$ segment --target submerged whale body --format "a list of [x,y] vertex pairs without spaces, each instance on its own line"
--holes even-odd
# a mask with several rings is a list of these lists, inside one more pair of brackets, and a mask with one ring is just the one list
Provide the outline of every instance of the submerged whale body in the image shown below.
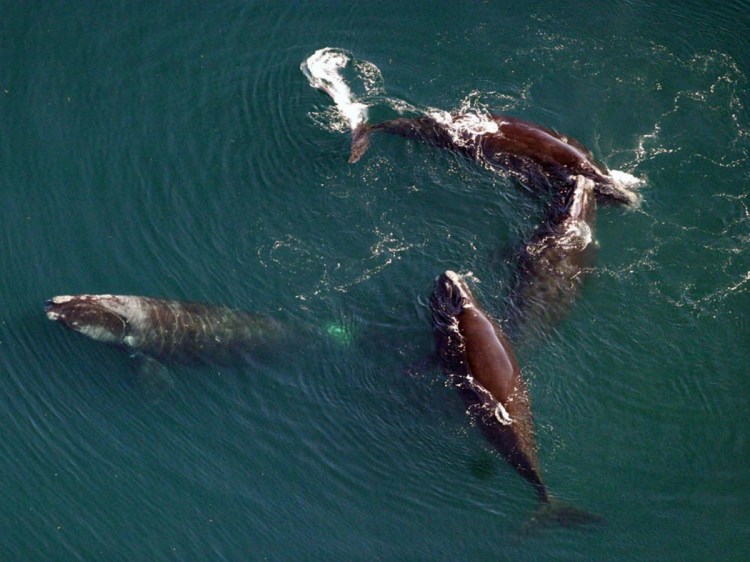
[[183,363],[210,363],[226,365],[240,362],[269,346],[285,335],[280,323],[268,317],[223,307],[199,303],[157,299],[139,296],[101,295],[78,295],[74,296],[56,296],[45,303],[45,311],[48,318],[95,340],[123,348],[134,354],[141,354],[157,360],[170,360]]
[[414,118],[399,118],[375,124],[361,123],[354,129],[350,162],[357,162],[369,147],[371,133],[381,131],[414,140],[424,141],[436,146],[458,152],[492,167],[508,170],[531,189],[549,188],[566,190],[575,180],[575,176],[583,176],[594,181],[596,193],[606,199],[629,205],[636,205],[639,199],[631,189],[639,182],[630,175],[630,186],[625,183],[622,174],[618,180],[607,167],[595,159],[590,150],[573,138],[537,124],[507,115],[489,115],[485,117],[472,114],[447,115],[442,113]]
[[586,177],[577,175],[574,187],[550,204],[543,221],[515,258],[516,266],[516,284],[511,293],[511,320],[515,330],[526,332],[532,327],[536,330],[547,331],[561,321],[570,309],[583,283],[587,273],[592,269],[598,245],[594,237],[597,204],[594,195],[594,182]]
[[437,352],[445,372],[450,376],[467,406],[470,414],[489,442],[534,489],[540,503],[540,518],[563,525],[586,524],[601,521],[598,517],[562,503],[551,497],[542,479],[537,457],[537,449],[529,393],[511,345],[498,324],[480,308],[464,279],[453,271],[446,271],[436,279],[430,301]]

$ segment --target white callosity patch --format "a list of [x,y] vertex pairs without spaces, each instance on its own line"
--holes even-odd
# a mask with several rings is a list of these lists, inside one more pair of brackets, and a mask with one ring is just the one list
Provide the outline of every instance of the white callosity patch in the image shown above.
[[79,332],[98,341],[109,343],[123,343],[131,347],[136,347],[141,343],[137,334],[142,334],[150,321],[147,306],[147,300],[139,297],[104,294],[101,295],[82,295],[75,297],[56,297],[52,302],[56,304],[65,304],[75,300],[79,302],[81,306],[85,306],[102,309],[120,317],[127,328],[128,333],[122,341],[120,334],[114,334],[103,326],[90,322],[85,323],[74,319],[70,323],[70,327]]
[[453,285],[460,293],[462,300],[462,308],[467,309],[474,308],[473,298],[469,289],[464,280],[464,277],[451,270],[445,272],[446,277],[450,280]]
[[513,421],[510,415],[502,404],[498,402],[496,407],[494,411],[495,418],[503,425],[512,425]]
[[129,296],[117,296],[107,295],[100,298],[100,304],[115,313],[124,318],[128,325],[128,334],[123,338],[122,343],[131,348],[138,348],[142,343],[144,333],[148,328],[151,322],[149,312],[149,301],[141,297]]
[[56,296],[51,299],[52,304],[64,304],[74,299],[75,297],[68,295],[62,295],[60,296]]
[[[50,301],[54,305],[59,305],[68,303],[72,301],[76,297],[68,295],[54,296]],[[55,321],[64,316],[56,310],[48,310],[46,313],[47,318],[50,320]]]

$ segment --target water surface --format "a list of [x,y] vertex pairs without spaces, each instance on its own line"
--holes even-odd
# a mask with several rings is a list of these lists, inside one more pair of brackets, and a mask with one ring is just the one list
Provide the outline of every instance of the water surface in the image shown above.
[[[431,3],[428,8],[396,2],[279,4],[270,2],[37,4],[4,3],[0,25],[0,197],[3,229],[0,335],[1,408],[5,413],[0,442],[0,546],[4,559],[255,560],[456,560],[525,559],[660,560],[744,559],[750,542],[750,497],[747,372],[750,337],[750,232],[747,2],[650,2],[630,0],[599,7],[586,3]],[[605,164],[646,179],[641,209],[601,207],[598,216],[599,259],[569,317],[542,343],[519,343],[518,354],[530,383],[543,475],[554,494],[605,517],[607,525],[594,531],[554,529],[519,544],[517,533],[536,508],[533,492],[469,424],[459,399],[429,360],[432,348],[427,302],[433,278],[447,268],[474,273],[476,294],[490,313],[503,317],[515,249],[540,222],[544,205],[503,177],[453,154],[386,135],[378,137],[361,163],[347,165],[350,135],[328,96],[310,87],[299,65],[320,47],[342,48],[379,69],[378,94],[421,108],[484,107],[542,123],[582,140]],[[323,332],[304,355],[282,348],[273,362],[241,367],[174,367],[175,390],[155,403],[139,393],[128,356],[47,322],[41,305],[54,294],[115,293],[203,301],[264,313]],[[324,335],[330,323],[346,327],[351,342]]]

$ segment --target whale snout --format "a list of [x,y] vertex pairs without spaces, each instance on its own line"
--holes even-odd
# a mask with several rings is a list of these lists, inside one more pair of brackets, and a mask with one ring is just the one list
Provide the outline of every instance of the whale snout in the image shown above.
[[435,279],[434,292],[439,298],[457,308],[461,308],[473,300],[468,287],[461,276],[452,271],[448,270],[441,274]]
[[430,304],[435,325],[440,326],[447,326],[451,324],[453,319],[460,315],[465,308],[471,308],[473,305],[473,297],[468,287],[460,275],[452,271],[448,270],[440,275],[435,279],[433,291],[430,300]]
[[49,319],[54,321],[59,320],[64,320],[66,310],[74,300],[74,298],[70,296],[56,296],[45,301],[44,306],[44,310],[48,318]]
[[49,299],[44,302],[44,310],[45,312],[56,311],[60,308],[58,304],[59,303],[56,303],[54,299]]
[[44,302],[44,310],[48,319],[54,321],[60,320],[63,316],[63,315],[53,298]]

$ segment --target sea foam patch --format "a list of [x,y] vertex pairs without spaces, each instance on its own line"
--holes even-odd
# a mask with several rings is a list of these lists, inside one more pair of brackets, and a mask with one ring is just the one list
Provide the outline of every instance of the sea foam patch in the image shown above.
[[355,100],[353,95],[343,75],[344,70],[352,63],[352,55],[343,49],[322,48],[318,50],[302,63],[300,68],[312,87],[319,89],[327,93],[333,100],[342,116],[346,119],[352,129],[365,122],[367,115],[367,106]]

